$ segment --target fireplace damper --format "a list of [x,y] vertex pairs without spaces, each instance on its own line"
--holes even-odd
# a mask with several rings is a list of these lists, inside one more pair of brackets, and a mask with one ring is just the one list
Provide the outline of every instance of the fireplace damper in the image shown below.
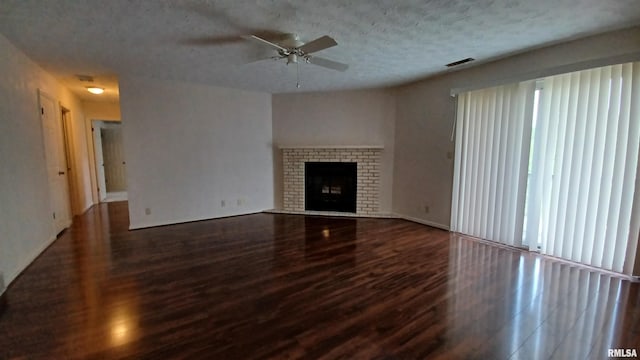
[[357,165],[353,162],[305,162],[305,210],[348,212],[356,212],[357,176]]

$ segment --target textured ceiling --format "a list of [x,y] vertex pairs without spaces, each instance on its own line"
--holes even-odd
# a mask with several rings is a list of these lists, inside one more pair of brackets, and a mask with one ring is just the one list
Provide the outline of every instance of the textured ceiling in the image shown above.
[[[476,58],[480,62],[550,43],[640,24],[640,7],[637,0],[370,0],[355,1],[335,0],[224,0],[218,1],[134,0],[13,0],[0,0],[0,32],[42,66],[86,98],[85,86],[73,78],[73,74],[89,74],[114,86],[116,77],[136,75],[279,93],[387,86],[415,80],[445,71],[444,64],[468,57]],[[305,42],[326,34],[336,39],[338,46],[319,52],[319,56],[350,64],[350,68],[343,73],[301,63],[299,69],[302,88],[296,91],[296,67],[272,60],[248,63],[257,58],[274,54],[265,47],[239,39],[239,35],[258,33],[267,35],[275,32],[296,33]],[[116,90],[107,88],[108,92],[117,97]]]

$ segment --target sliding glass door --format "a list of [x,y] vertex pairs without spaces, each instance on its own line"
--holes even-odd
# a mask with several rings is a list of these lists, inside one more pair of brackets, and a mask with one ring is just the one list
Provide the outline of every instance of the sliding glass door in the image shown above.
[[631,274],[640,228],[640,197],[637,193],[638,171],[638,150],[640,142],[640,63],[628,63],[549,77],[538,81],[537,91],[532,81],[468,92],[459,95],[456,135],[456,156],[452,205],[452,230],[494,241],[539,250],[543,253],[627,274]]

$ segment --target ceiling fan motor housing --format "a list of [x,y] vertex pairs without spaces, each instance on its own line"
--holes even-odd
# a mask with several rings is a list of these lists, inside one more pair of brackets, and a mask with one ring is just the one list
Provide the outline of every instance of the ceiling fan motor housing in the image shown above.
[[284,34],[280,43],[280,44],[287,48],[294,49],[295,49],[305,44],[300,40],[300,39],[298,35],[294,34]]

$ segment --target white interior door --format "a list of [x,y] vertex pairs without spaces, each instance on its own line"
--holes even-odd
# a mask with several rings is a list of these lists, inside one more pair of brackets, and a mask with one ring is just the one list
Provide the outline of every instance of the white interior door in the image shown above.
[[43,136],[45,155],[47,167],[47,173],[52,210],[52,214],[56,235],[71,224],[71,215],[70,208],[66,158],[63,140],[63,132],[61,120],[58,115],[60,114],[55,100],[51,97],[39,91],[39,99]]
[[103,125],[102,121],[92,121],[92,129],[94,141],[94,151],[95,157],[96,177],[98,185],[98,197],[100,202],[103,202],[105,200],[107,193],[105,179],[103,152],[102,140],[101,131]]
[[73,136],[70,110],[61,107],[61,119],[63,139],[67,169],[66,176],[69,181],[68,184],[71,215],[80,214],[83,209],[82,209],[78,199],[78,189],[74,173],[75,169],[73,155]]
[[110,124],[101,128],[102,144],[102,151],[104,166],[106,189],[108,193],[113,192],[121,192],[126,191],[126,167],[123,151],[123,141],[122,130],[120,124]]

